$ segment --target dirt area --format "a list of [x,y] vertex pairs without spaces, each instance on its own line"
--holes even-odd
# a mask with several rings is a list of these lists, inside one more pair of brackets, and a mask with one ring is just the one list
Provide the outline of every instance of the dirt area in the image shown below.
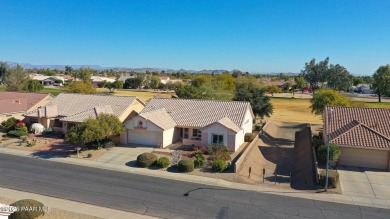
[[[65,142],[63,138],[59,138],[58,136],[47,136],[29,134],[29,141],[35,141],[35,146],[28,147],[26,142],[23,142],[17,138],[10,138],[6,141],[12,142],[6,146],[7,148],[28,151],[32,152],[32,155],[43,158],[62,157],[70,157],[77,158],[77,154],[75,149],[77,145],[71,143]],[[80,158],[91,160],[94,160],[103,155],[106,151],[106,149],[93,150],[89,150],[83,146],[80,153]],[[88,157],[88,153],[92,155],[91,157]],[[3,143],[7,143],[4,140]]]
[[[42,216],[37,219],[70,219],[68,218],[77,219],[100,219],[100,218],[87,215],[83,214],[75,213],[70,211],[60,210],[62,209],[51,208],[51,210],[47,212]],[[13,200],[5,198],[0,197],[0,203],[9,205],[17,201],[18,200]]]

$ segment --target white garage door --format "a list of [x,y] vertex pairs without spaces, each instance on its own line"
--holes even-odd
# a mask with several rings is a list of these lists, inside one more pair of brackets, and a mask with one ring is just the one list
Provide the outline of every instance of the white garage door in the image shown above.
[[160,132],[147,131],[141,130],[131,129],[133,130],[128,130],[128,142],[131,144],[150,145],[153,146],[158,146],[158,137],[160,134]]
[[388,169],[388,151],[372,150],[363,149],[349,148],[345,148],[341,147],[341,154],[339,162],[342,165],[361,167],[375,168],[380,169]]

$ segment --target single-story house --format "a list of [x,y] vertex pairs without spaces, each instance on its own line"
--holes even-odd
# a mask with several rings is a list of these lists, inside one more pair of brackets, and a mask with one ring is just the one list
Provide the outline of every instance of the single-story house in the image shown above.
[[112,83],[115,82],[115,79],[105,77],[97,76],[91,76],[92,83],[93,83],[95,87],[98,87],[99,84],[104,82],[108,82]]
[[29,123],[41,123],[46,128],[52,128],[53,131],[57,131],[65,133],[73,126],[82,122],[89,118],[96,118],[100,113],[115,114],[121,122],[125,121],[132,113],[139,112],[144,108],[145,104],[136,97],[130,96],[117,96],[97,95],[75,94],[61,93],[56,97],[44,106],[32,111],[26,113],[25,116]]
[[164,85],[168,83],[170,80],[171,79],[167,76],[159,76],[160,82],[160,83]]
[[137,77],[135,75],[131,76],[121,76],[117,79],[123,82],[124,84],[127,79],[135,78]]
[[251,106],[249,102],[235,101],[218,101],[210,100],[153,98],[140,113],[133,116],[124,122],[127,132],[121,135],[121,144],[138,144],[149,145],[159,147],[166,147],[180,140],[186,145],[206,146],[209,145],[223,145],[235,152],[244,142],[244,137],[247,132],[251,134],[254,116]]
[[[372,108],[338,107],[335,107],[325,107],[323,115],[324,127],[323,138],[325,142],[328,142],[327,132],[330,131],[330,142],[339,146],[341,150],[341,156],[339,160],[339,164],[342,165],[372,168],[390,170],[390,109]],[[332,112],[330,118],[330,122],[328,121],[329,117],[328,109],[331,108]]]
[[0,123],[6,120],[11,117],[21,120],[25,119],[24,118],[23,114],[29,111],[34,110],[41,106],[45,105],[54,98],[51,94],[43,93],[18,92],[10,92],[0,91]]
[[286,86],[288,84],[290,86],[289,89],[291,89],[291,86],[297,85],[296,84],[296,82],[292,79],[288,81],[286,81],[282,79],[278,79],[266,77],[261,78],[257,79],[258,82],[264,84],[268,86],[276,86],[282,88]]

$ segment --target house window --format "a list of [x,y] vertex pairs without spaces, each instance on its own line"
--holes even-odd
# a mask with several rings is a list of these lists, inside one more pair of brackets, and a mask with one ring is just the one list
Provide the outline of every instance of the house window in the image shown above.
[[60,127],[60,128],[64,125],[62,123],[59,119],[55,119],[54,122],[53,126],[56,127]]
[[193,129],[192,137],[195,138],[201,138],[201,131],[198,129]]
[[182,128],[183,132],[182,133],[183,135],[181,136],[185,139],[188,139],[189,137],[189,129],[187,128]]
[[224,136],[220,134],[212,134],[212,144],[223,145],[224,143]]
[[138,125],[139,127],[143,127],[143,122],[142,121],[138,121]]

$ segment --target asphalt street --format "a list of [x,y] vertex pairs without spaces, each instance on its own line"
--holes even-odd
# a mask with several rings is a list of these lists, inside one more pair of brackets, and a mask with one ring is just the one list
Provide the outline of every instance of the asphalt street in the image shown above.
[[132,212],[165,218],[390,218],[390,210],[303,199],[246,191],[216,187],[133,174],[60,163],[38,159],[0,154],[0,187],[8,188],[81,202]]

